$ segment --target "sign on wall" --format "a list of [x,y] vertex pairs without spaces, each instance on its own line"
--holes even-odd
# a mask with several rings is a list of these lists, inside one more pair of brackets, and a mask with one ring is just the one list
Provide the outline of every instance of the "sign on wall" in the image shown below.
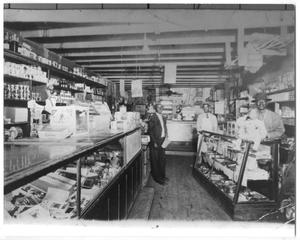
[[131,88],[132,96],[133,98],[138,97],[143,97],[142,84],[142,80],[133,80],[131,83]]

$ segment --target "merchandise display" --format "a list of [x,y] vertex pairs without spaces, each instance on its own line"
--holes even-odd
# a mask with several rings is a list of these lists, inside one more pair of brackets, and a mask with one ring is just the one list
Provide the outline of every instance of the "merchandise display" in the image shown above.
[[32,80],[37,81],[43,83],[47,83],[48,80],[46,72],[42,71],[41,67],[37,66],[33,66],[22,64],[18,64],[10,62],[5,62],[4,65],[4,74],[6,74],[9,76],[10,76]]
[[[11,191],[4,196],[4,204],[5,214],[9,219],[14,218],[22,220],[29,219],[35,220],[42,219],[70,219],[78,217],[77,202],[78,191],[80,191],[80,213],[86,214],[93,203],[112,183],[116,176],[130,166],[130,160],[125,163],[122,138],[117,141],[114,141],[107,145],[95,148],[92,152],[74,161],[70,161],[57,169],[37,179]],[[80,160],[80,185],[78,185],[78,166]]]
[[140,126],[140,113],[138,112],[116,112],[114,115],[115,120],[111,122],[111,128],[113,131],[120,130],[128,130],[133,129]]
[[[265,182],[265,188],[271,188],[275,187],[269,183],[274,181],[274,168],[274,162],[278,161],[271,156],[272,151],[269,145],[260,144],[257,149],[254,149],[252,142],[214,133],[206,132],[204,130],[199,153],[200,158],[195,162],[194,169],[194,174],[199,177],[199,174],[222,193],[226,198],[230,199],[233,209],[236,204],[243,203],[257,203],[259,202],[266,203],[266,209],[269,202],[271,208],[278,197],[269,193],[276,191],[270,189],[266,192],[262,188],[254,187],[253,182],[258,181]],[[239,218],[243,218],[241,215]]]

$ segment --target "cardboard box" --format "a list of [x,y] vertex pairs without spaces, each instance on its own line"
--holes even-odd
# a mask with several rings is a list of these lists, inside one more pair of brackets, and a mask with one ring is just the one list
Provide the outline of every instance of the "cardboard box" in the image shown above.
[[23,122],[27,122],[28,120],[28,110],[27,108],[9,107],[4,107],[4,118],[12,119],[11,120],[11,122],[14,123]]

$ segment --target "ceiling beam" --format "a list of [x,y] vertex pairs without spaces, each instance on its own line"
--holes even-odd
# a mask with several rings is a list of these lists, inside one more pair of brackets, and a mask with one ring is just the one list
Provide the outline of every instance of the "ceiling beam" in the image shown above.
[[[117,76],[121,75],[130,76],[136,75],[143,76],[159,76],[163,75],[163,72],[159,71],[129,71],[108,72],[101,71],[101,75],[104,76]],[[185,75],[218,75],[222,72],[220,71],[215,71],[207,72],[209,71],[204,72],[194,71],[182,71],[184,72],[177,71],[176,75],[178,76]]]
[[[92,71],[96,73],[107,74],[115,74],[124,73],[128,74],[143,73],[158,73],[162,74],[163,73],[163,69],[156,69],[158,68],[150,69],[136,69],[136,66],[135,69],[108,69],[90,68],[90,70],[94,70]],[[224,69],[220,68],[207,68],[203,69],[199,68],[200,69],[177,69],[177,74],[187,74],[191,73],[198,74],[206,74],[214,72],[226,71]]]
[[35,22],[55,22],[84,23],[103,23],[103,22],[137,24],[139,23],[152,24],[155,31],[163,31],[167,27],[171,28],[180,27],[184,29],[190,27],[196,27],[203,30],[236,28],[242,25],[244,28],[257,27],[266,27],[275,26],[294,25],[295,11],[279,11],[275,10],[273,11],[229,10],[226,11],[214,10],[130,10],[94,10],[24,10],[5,9],[4,14],[4,20],[9,22],[12,21]]
[[218,55],[220,56],[180,56],[166,57],[162,56],[148,57],[144,57],[126,58],[120,57],[116,58],[112,58],[90,59],[81,59],[77,60],[73,59],[73,61],[79,64],[85,63],[87,62],[91,63],[96,62],[101,62],[120,61],[124,61],[122,62],[131,61],[143,61],[147,60],[156,61],[161,60],[159,61],[172,60],[179,60],[183,59],[185,60],[189,59],[194,60],[223,60],[224,58],[225,57]]
[[224,59],[222,58],[218,59],[214,59],[190,58],[171,58],[165,59],[153,58],[155,59],[151,59],[139,60],[138,59],[132,60],[122,60],[120,59],[116,61],[107,60],[103,61],[76,61],[77,64],[83,66],[95,65],[99,64],[100,65],[105,64],[109,64],[113,65],[118,64],[134,64],[138,66],[140,65],[138,64],[151,63],[158,63],[158,64],[162,62],[165,63],[178,63],[180,64],[182,62],[208,62],[215,61],[220,63],[224,62]]
[[[113,67],[111,66],[118,67],[122,67],[137,66],[135,67],[144,66],[164,66],[165,63],[168,63],[166,62],[161,62],[155,61],[157,62],[145,63],[131,63],[113,64],[90,64],[92,65],[86,64],[82,64],[82,66],[88,68],[88,69],[97,67],[97,68],[101,69],[101,67]],[[208,62],[202,62],[190,61],[188,62],[178,62],[178,65],[182,65],[182,66],[186,65],[205,66],[219,66],[220,68],[222,65],[223,67],[222,62],[218,61]]]
[[[140,50],[136,51],[137,50],[129,51],[121,51],[123,50],[117,51],[112,51],[106,52],[94,50],[95,51],[79,52],[63,52],[60,54],[70,59],[82,57],[106,56],[121,56],[121,54],[124,58],[126,55],[145,55],[145,53],[146,52],[144,52]],[[146,54],[178,54],[199,53],[224,53],[224,48],[222,47],[218,47],[214,48],[200,48],[196,49],[194,48],[188,49],[190,48],[182,49],[175,49],[177,48],[171,49],[150,50],[146,53]]]
[[164,39],[151,40],[149,39],[145,41],[143,39],[139,40],[129,40],[123,41],[125,40],[107,41],[93,41],[71,42],[51,43],[41,44],[46,48],[50,49],[69,48],[94,48],[109,47],[132,46],[143,46],[145,42],[148,46],[152,46],[157,45],[155,46],[170,45],[174,44],[177,45],[200,44],[222,43],[229,42],[236,42],[236,36],[220,36],[208,37],[204,36],[202,37],[180,37],[176,38]]
[[[223,75],[177,75],[176,79],[182,79],[180,78],[187,79],[193,78],[202,79],[212,79],[225,78],[229,76]],[[116,76],[104,76],[108,79],[129,79],[133,77],[142,78],[140,79],[144,78],[149,79],[147,78],[156,79],[160,79],[164,77],[162,75],[144,76],[136,75],[132,76],[122,75],[118,75]]]

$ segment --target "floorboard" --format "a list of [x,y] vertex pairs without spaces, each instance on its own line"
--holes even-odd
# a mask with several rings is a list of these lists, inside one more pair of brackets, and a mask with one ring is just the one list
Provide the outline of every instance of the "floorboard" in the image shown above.
[[231,219],[226,213],[214,200],[200,184],[196,181],[192,175],[192,169],[193,157],[181,156],[167,156],[167,164],[166,171],[167,175],[170,180],[167,186],[162,186],[154,182],[151,177],[147,185],[154,188],[155,192],[149,219],[158,220],[201,220],[230,221]]

